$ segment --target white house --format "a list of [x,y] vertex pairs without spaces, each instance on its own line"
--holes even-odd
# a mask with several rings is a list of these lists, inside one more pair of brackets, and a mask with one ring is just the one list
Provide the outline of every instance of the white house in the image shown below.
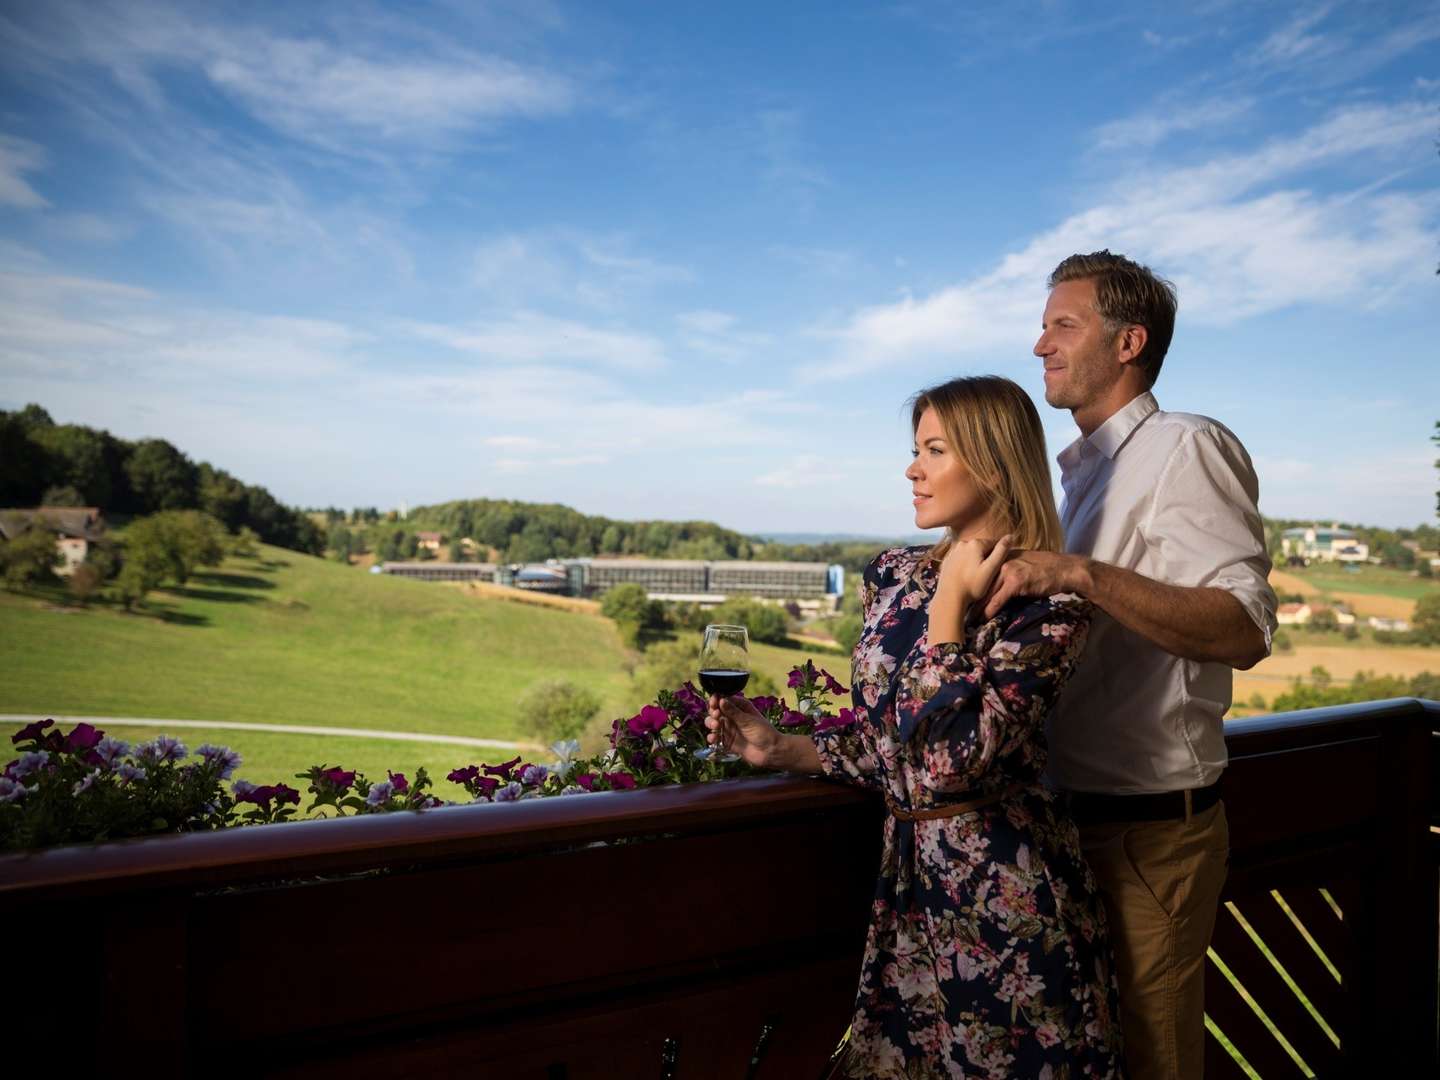
[[1369,546],[1360,540],[1354,532],[1333,525],[1329,527],[1312,526],[1285,530],[1281,538],[1282,552],[1287,559],[1294,558],[1308,563],[1312,561],[1363,563],[1369,558]]

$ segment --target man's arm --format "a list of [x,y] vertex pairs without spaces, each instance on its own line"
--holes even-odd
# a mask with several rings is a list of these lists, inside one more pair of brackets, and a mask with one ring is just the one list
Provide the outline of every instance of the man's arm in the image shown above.
[[1269,654],[1264,633],[1233,595],[1221,588],[1175,586],[1084,556],[1027,550],[1013,556],[1001,569],[986,606],[986,618],[992,617],[1013,595],[1042,596],[1071,591],[1091,601],[1114,619],[1179,658],[1200,662],[1221,662],[1238,669],[1248,669]]

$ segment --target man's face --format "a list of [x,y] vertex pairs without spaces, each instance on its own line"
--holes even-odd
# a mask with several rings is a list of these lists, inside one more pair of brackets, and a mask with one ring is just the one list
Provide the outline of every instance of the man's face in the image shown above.
[[1107,332],[1104,319],[1096,309],[1095,285],[1091,279],[1063,281],[1051,290],[1044,312],[1041,335],[1032,350],[1044,363],[1045,399],[1050,406],[1083,412],[1100,404],[1121,377],[1125,366],[1118,359],[1117,336]]

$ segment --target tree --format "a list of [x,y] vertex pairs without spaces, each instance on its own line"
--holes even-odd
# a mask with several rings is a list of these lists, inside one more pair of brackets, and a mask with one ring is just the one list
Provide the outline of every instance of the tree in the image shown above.
[[80,507],[85,505],[83,497],[79,491],[68,485],[47,487],[40,500],[40,505],[47,507]]
[[42,525],[32,524],[12,540],[0,543],[0,565],[7,588],[22,589],[27,583],[47,581],[53,577],[53,569],[61,560],[54,533]]
[[68,579],[68,587],[70,592],[82,606],[88,603],[89,598],[96,592],[102,581],[102,573],[96,566],[88,562],[84,562],[74,567]]
[[578,738],[600,709],[600,699],[591,691],[564,680],[553,680],[537,684],[521,695],[518,703],[523,719],[546,744],[559,740]]
[[1412,625],[1416,639],[1428,644],[1440,644],[1440,592],[1429,592],[1417,602],[1412,618]]
[[662,625],[664,620],[663,608],[659,603],[650,600],[644,587],[636,583],[624,583],[609,589],[601,599],[601,613],[616,622],[623,641],[631,647],[639,645],[641,631]]
[[348,565],[351,557],[353,546],[353,537],[350,531],[346,526],[338,524],[329,529],[328,546],[336,560]]
[[833,628],[833,635],[838,643],[846,650],[853,652],[863,630],[863,621],[859,615],[847,614],[838,619]]
[[189,458],[164,439],[145,439],[136,444],[126,460],[125,469],[135,500],[135,508],[143,514],[165,510],[195,509],[199,504],[200,484],[200,470]]
[[764,643],[782,644],[788,638],[788,626],[784,612],[780,608],[754,600],[735,598],[726,601],[712,611],[711,622],[741,625],[746,627],[752,640]]
[[1328,608],[1321,608],[1313,612],[1307,624],[1308,629],[1325,632],[1331,632],[1337,630],[1339,626],[1339,621],[1335,612]]
[[204,565],[218,565],[224,558],[226,546],[224,529],[214,518],[199,511],[165,511],[138,519],[131,524],[126,534],[125,564],[121,572],[122,578],[133,563],[143,569],[132,572],[132,584],[149,584],[137,598],[167,578],[179,585],[185,585],[197,567]]

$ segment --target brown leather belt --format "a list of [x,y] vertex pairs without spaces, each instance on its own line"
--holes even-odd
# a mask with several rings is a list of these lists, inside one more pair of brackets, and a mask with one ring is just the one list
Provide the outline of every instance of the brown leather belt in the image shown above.
[[1186,819],[1186,794],[1189,798],[1191,816],[1207,810],[1218,802],[1221,796],[1221,780],[1198,789],[1122,795],[1071,791],[1066,794],[1066,803],[1071,815],[1078,824],[1093,824],[1148,821],[1181,820]]
[[1025,789],[1021,786],[1013,786],[997,792],[965,801],[920,809],[905,808],[896,804],[888,794],[884,797],[887,807],[892,816],[902,821],[934,820],[967,814],[991,805],[1018,794]]

